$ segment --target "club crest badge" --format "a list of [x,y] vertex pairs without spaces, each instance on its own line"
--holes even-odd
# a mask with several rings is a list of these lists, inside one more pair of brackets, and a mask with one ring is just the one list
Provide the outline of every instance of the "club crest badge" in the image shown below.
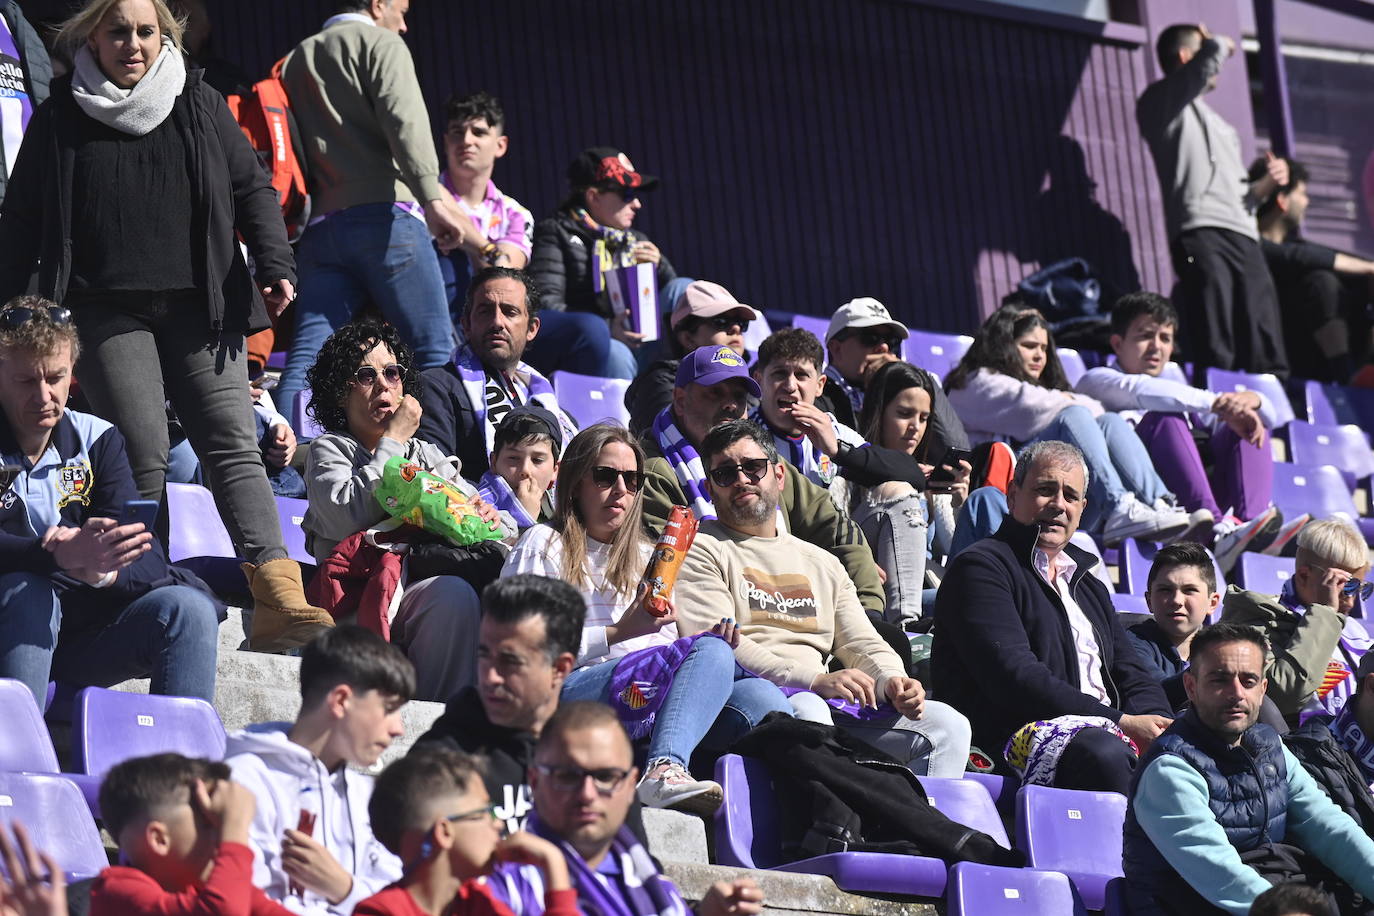
[[93,481],[93,472],[88,459],[82,457],[77,462],[63,467],[58,471],[55,482],[58,493],[57,506],[63,509],[74,501],[89,508]]
[[651,701],[658,691],[658,685],[650,682],[642,681],[634,681],[621,691],[618,698],[627,707],[631,709],[642,709]]

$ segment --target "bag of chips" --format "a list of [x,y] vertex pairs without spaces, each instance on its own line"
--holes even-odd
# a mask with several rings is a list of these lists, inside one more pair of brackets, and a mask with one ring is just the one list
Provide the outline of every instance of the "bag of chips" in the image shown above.
[[493,529],[481,518],[465,496],[451,483],[439,476],[424,470],[416,463],[400,456],[390,458],[384,467],[382,479],[375,492],[375,497],[388,515],[446,539],[458,546],[467,546],[484,541],[501,539],[503,533]]

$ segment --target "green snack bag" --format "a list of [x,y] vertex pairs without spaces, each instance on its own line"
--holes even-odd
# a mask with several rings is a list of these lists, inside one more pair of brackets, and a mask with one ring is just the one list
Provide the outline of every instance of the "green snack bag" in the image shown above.
[[375,491],[375,498],[390,516],[445,538],[457,546],[467,546],[484,541],[501,539],[501,532],[492,530],[473,508],[466,497],[453,485],[441,477],[424,470],[418,464],[397,455],[388,460],[384,468],[382,480]]

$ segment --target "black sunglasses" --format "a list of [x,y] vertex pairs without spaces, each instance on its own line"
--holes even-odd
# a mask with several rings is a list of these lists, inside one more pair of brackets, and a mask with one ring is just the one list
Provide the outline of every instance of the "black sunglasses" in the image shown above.
[[629,770],[612,767],[588,770],[577,767],[565,767],[546,765],[536,765],[535,769],[549,779],[555,789],[561,792],[570,792],[578,790],[585,784],[585,780],[590,777],[597,792],[603,796],[611,796],[629,775]]
[[887,344],[889,350],[896,352],[901,344],[902,339],[898,334],[871,329],[859,329],[848,332],[845,339],[858,338],[865,347],[875,347],[883,343]]
[[[380,375],[388,386],[394,386],[402,382],[406,376],[406,367],[394,363],[382,368]],[[377,369],[371,366],[361,366],[356,371],[353,377],[360,386],[367,387],[373,386],[379,378],[379,373]]]
[[727,332],[738,326],[740,333],[747,331],[752,319],[731,316],[727,314],[716,316],[703,320],[711,325],[716,332]]
[[36,309],[28,306],[15,306],[0,313],[0,328],[10,331],[16,330],[26,323],[35,319],[41,313],[46,313],[51,323],[59,325],[65,325],[71,323],[71,312],[67,307],[54,305]]
[[642,472],[635,470],[623,470],[606,466],[594,466],[591,472],[591,478],[599,489],[608,489],[613,487],[618,479],[622,479],[626,490],[631,493],[637,492],[644,481]]
[[709,476],[716,485],[723,488],[734,485],[738,478],[738,474],[742,471],[749,483],[753,484],[757,483],[765,476],[771,463],[768,458],[756,458],[745,460],[737,464],[722,465],[709,470]]

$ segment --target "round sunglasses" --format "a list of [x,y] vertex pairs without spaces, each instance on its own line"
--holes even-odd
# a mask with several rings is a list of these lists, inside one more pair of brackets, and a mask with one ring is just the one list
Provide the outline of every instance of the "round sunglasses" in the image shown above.
[[613,487],[618,479],[623,481],[625,489],[631,493],[637,492],[642,485],[644,477],[643,473],[637,470],[623,470],[607,466],[594,466],[591,471],[591,479],[597,487],[604,490]]
[[737,480],[741,471],[749,483],[756,484],[765,476],[771,463],[768,458],[753,458],[734,464],[722,465],[711,469],[708,475],[715,485],[723,488],[733,485]]
[[379,377],[384,379],[386,385],[393,386],[401,383],[406,377],[406,368],[402,365],[393,363],[383,367],[380,372],[374,367],[366,365],[358,368],[353,375],[353,379],[362,387],[371,387],[376,383]]

